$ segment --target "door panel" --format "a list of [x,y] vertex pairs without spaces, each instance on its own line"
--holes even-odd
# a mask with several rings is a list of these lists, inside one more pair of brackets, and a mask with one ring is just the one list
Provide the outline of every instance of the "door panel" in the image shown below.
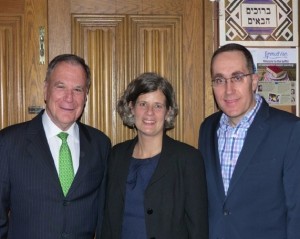
[[139,74],[146,71],[155,71],[169,79],[175,88],[180,109],[175,128],[167,133],[173,137],[197,147],[197,142],[199,126],[205,115],[204,103],[211,107],[209,99],[204,91],[204,77],[208,66],[204,61],[204,57],[213,47],[206,48],[205,43],[213,45],[213,41],[205,41],[204,24],[210,25],[211,32],[213,23],[211,16],[209,22],[204,22],[203,16],[212,12],[212,5],[198,0],[185,1],[179,0],[104,0],[100,1],[92,0],[83,1],[75,0],[55,0],[48,1],[49,43],[49,59],[61,53],[71,52],[83,56],[92,69],[92,85],[85,111],[82,121],[104,131],[112,140],[113,144],[117,143],[132,137],[134,133],[123,125],[116,112],[116,102],[129,82]]
[[28,114],[28,107],[33,106],[39,106],[43,107],[43,100],[42,89],[46,68],[46,64],[39,64],[39,27],[43,25],[46,29],[47,23],[47,0],[0,0],[0,129],[12,124],[18,123],[32,118],[35,114]]
[[[24,119],[24,110],[25,108],[22,100],[24,96],[23,92],[20,86],[24,85],[24,82],[22,78],[23,67],[22,50],[22,45],[20,44],[22,41],[22,35],[24,20],[21,15],[9,15],[5,16],[0,16],[0,84],[0,88],[1,96],[0,94],[1,116],[0,129],[10,124],[18,122]],[[20,93],[17,97],[14,93],[20,91]]]
[[[181,17],[160,16],[146,15],[141,16],[125,15],[80,15],[72,14],[72,32],[73,52],[86,58],[92,70],[93,79],[91,91],[89,97],[82,120],[103,130],[110,136],[113,142],[117,142],[119,138],[124,139],[132,136],[132,130],[125,128],[116,113],[115,107],[118,98],[122,93],[130,80],[137,76],[140,72],[151,71],[160,72],[160,74],[169,76],[177,93],[177,99],[180,105],[182,105],[182,94],[180,94],[182,87],[182,82],[179,78],[182,72],[181,49],[181,26],[182,24]],[[183,126],[183,120],[177,120],[177,127],[169,133],[174,137],[183,138],[179,133]]]

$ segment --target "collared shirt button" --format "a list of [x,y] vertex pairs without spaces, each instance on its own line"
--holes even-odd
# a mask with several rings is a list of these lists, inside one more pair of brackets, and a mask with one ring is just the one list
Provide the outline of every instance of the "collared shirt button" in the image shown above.
[[150,215],[153,213],[153,209],[149,208],[147,210],[147,214]]
[[228,210],[224,210],[223,213],[223,215],[227,216],[231,214],[232,213]]

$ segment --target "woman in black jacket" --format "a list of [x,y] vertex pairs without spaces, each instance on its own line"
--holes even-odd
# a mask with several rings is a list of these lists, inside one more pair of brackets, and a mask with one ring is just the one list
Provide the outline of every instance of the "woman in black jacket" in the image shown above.
[[200,152],[193,147],[166,136],[166,130],[174,127],[174,123],[178,110],[172,85],[164,78],[154,73],[144,73],[129,84],[123,95],[118,102],[118,111],[125,125],[137,130],[137,135],[134,139],[115,145],[112,151],[108,169],[108,185],[102,239],[208,239],[207,199],[206,184],[203,161]]

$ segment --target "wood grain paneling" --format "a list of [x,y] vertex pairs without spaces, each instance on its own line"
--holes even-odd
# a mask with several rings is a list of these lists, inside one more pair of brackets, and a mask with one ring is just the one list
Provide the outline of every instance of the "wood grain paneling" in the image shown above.
[[[129,33],[128,41],[129,53],[129,60],[128,67],[131,71],[129,80],[144,72],[156,72],[165,77],[170,81],[173,86],[176,93],[178,105],[180,106],[184,105],[182,91],[184,82],[181,77],[182,75],[182,20],[181,16],[159,15],[133,15],[135,16],[128,15],[129,21],[128,25]],[[184,140],[183,133],[183,114],[181,111],[177,117],[176,126],[173,130],[167,132],[169,135],[182,141]]]
[[23,90],[24,83],[23,72],[23,50],[21,42],[22,42],[23,30],[23,20],[22,16],[0,16],[0,112],[0,128],[3,128],[9,125],[20,122],[25,119],[24,91]]
[[210,56],[204,54],[206,46],[204,40],[206,30],[203,25],[203,19],[205,14],[204,1],[184,1],[183,20],[183,62],[184,65],[182,79],[184,83],[183,93],[184,97],[184,103],[181,107],[184,117],[184,142],[186,142],[197,147],[199,127],[204,117],[204,110],[208,105],[203,104],[205,95],[204,93],[205,81],[204,76],[205,72],[204,63]]
[[[48,57],[48,45],[47,10],[47,0],[25,0],[24,25],[24,37],[22,40],[25,48],[24,55],[24,73],[25,71],[24,79],[25,77],[24,85],[22,88],[25,94],[25,105],[27,114],[26,115],[26,120],[30,119],[36,115],[34,114],[28,114],[28,107],[35,106],[44,107],[43,86],[44,81],[47,67]],[[46,60],[45,64],[40,64],[39,55],[39,27],[41,26],[45,27],[45,50]]]
[[125,70],[127,59],[127,50],[124,46],[126,39],[126,20],[125,16],[114,15],[110,16],[104,15],[78,15],[74,14],[72,17],[72,51],[76,54],[83,56],[91,68],[92,82],[88,99],[82,119],[83,122],[89,124],[106,132],[110,137],[113,143],[119,142],[127,137],[132,137],[133,131],[124,127],[116,111],[116,103],[118,98],[126,87],[125,83],[127,78],[127,74]]
[[204,67],[204,82],[205,82],[203,90],[203,95],[205,95],[204,100],[204,117],[209,116],[217,110],[214,100],[213,93],[211,85],[210,62],[211,57],[213,53],[218,47],[218,35],[219,37],[218,30],[218,20],[219,22],[218,13],[218,2],[211,2],[205,1],[204,6],[205,9],[203,23],[205,31],[204,38],[204,43],[205,47],[203,52],[204,54],[204,59],[203,63]]
[[71,8],[71,12],[78,13],[87,13],[91,14],[94,13],[117,14],[125,14],[123,13],[130,14],[177,14],[183,11],[183,0],[101,0],[101,3],[99,3],[99,0],[84,0],[86,1],[78,0],[72,0]]
[[[91,66],[93,74],[97,76],[97,91],[91,88],[91,93],[83,119],[88,123],[90,119],[91,125],[104,131],[112,140],[113,144],[129,138],[136,133],[124,127],[114,108],[117,101],[104,103],[109,100],[117,100],[130,81],[143,71],[154,70],[166,77],[173,83],[179,103],[179,115],[174,129],[168,132],[175,138],[197,147],[199,126],[208,112],[214,111],[214,104],[210,89],[210,78],[206,77],[208,63],[214,45],[213,30],[214,21],[210,15],[212,5],[211,1],[190,0],[186,1],[178,0],[70,0],[52,0],[48,2],[49,14],[49,40],[50,58],[61,53],[68,52],[76,53],[85,58]],[[119,26],[104,26],[92,27],[93,23],[84,23],[84,21],[97,21],[96,19],[82,20],[77,19],[79,25],[73,29],[73,16],[84,17],[96,15],[102,17],[123,17],[125,29],[120,32]],[[97,93],[105,106],[97,106],[98,102],[90,102]],[[105,90],[103,84],[108,81],[113,81],[105,85],[113,88]],[[101,116],[103,111],[107,111],[105,115]],[[106,66],[111,61],[111,66]],[[105,49],[102,48],[105,42]],[[111,24],[110,19],[107,24]]]
[[49,44],[49,60],[53,59],[57,55],[65,53],[71,53],[71,22],[70,9],[71,3],[70,5],[70,0],[48,0],[48,15],[49,19],[48,22]]
[[[44,26],[47,32],[47,0],[0,0],[0,78],[0,128],[2,128],[31,119],[36,114],[28,114],[28,106],[39,106],[43,107],[43,85],[46,69],[46,65],[39,65],[39,27]],[[47,48],[47,33],[46,31],[45,47]],[[48,53],[46,48],[46,58]]]
[[19,14],[24,12],[24,8],[25,2],[24,0],[0,0],[0,14]]
[[[177,93],[177,100],[180,106],[183,104],[183,98],[181,93],[183,83],[181,79],[182,66],[181,57],[182,53],[181,28],[182,24],[181,17],[139,15],[131,16],[123,16],[115,15],[111,16],[103,15],[78,15],[74,14],[72,17],[72,51],[77,54],[85,57],[92,70],[92,84],[82,121],[104,131],[109,134],[113,143],[120,142],[132,137],[134,132],[124,127],[116,111],[116,105],[118,98],[123,92],[129,82],[142,72],[152,71],[157,72],[169,79],[173,85]],[[183,126],[182,114],[177,117],[177,127],[168,133],[174,137],[183,140],[182,130]]]

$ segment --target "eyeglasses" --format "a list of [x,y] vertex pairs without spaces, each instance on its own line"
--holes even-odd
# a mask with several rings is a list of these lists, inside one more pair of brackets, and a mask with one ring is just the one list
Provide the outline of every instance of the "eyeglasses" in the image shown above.
[[251,75],[255,73],[249,73],[247,74],[241,74],[233,75],[232,77],[228,78],[227,78],[220,76],[215,77],[212,81],[212,86],[216,87],[225,85],[225,83],[226,85],[228,80],[229,80],[234,84],[238,84],[242,83],[245,77]]
[[147,111],[150,109],[151,109],[155,112],[161,112],[166,106],[163,104],[159,103],[155,103],[151,105],[149,103],[142,101],[138,101],[137,103],[136,101],[135,107],[139,108],[140,110]]

